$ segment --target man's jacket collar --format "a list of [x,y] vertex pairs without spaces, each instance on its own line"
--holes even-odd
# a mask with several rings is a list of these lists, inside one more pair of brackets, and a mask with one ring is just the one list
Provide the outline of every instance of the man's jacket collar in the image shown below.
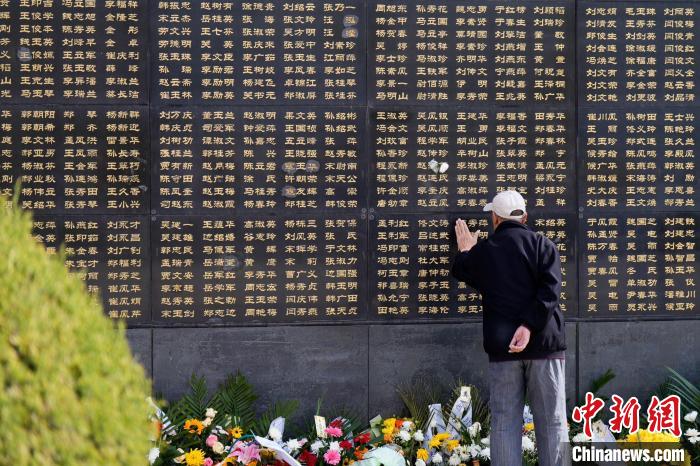
[[529,230],[530,229],[527,225],[515,220],[505,220],[499,224],[495,229],[494,234],[513,228],[521,228]]

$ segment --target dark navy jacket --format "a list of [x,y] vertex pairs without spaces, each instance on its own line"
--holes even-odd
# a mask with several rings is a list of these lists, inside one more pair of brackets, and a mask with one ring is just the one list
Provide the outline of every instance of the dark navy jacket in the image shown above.
[[[526,225],[516,221],[506,220],[499,224],[494,233],[484,240],[478,242],[470,251],[458,253],[452,267],[452,276],[481,292],[483,311],[483,345],[491,360],[535,359],[544,358],[562,358],[566,345],[564,318],[559,303],[562,277],[559,253],[554,243],[543,235],[535,232]],[[519,353],[508,353],[509,344],[517,327],[523,324],[531,330],[531,338],[525,349]]]

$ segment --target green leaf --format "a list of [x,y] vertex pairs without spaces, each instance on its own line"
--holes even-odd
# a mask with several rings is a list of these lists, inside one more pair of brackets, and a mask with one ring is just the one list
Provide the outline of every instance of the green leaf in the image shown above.
[[256,415],[253,405],[258,398],[252,386],[238,370],[235,375],[230,375],[219,387],[210,402],[211,407],[218,411],[215,419],[215,423],[225,424],[218,421],[228,418],[239,422],[239,426],[246,432],[250,431],[256,420]]
[[597,378],[592,381],[589,390],[591,392],[596,396],[598,396],[601,389],[612,380],[615,378],[615,375],[610,367],[607,371]]
[[681,400],[681,409],[684,414],[693,410],[700,411],[700,388],[699,388],[679,373],[668,367],[666,368],[671,374],[666,382],[662,386],[662,392],[666,395],[678,395]]
[[194,418],[199,419],[203,418],[208,405],[207,400],[207,395],[208,391],[206,381],[204,377],[197,377],[194,373],[189,380],[190,392],[184,395],[174,403],[164,409],[164,411],[168,417],[174,424],[179,426],[187,420]]
[[428,418],[429,413],[428,406],[441,401],[444,390],[443,386],[433,379],[425,378],[421,378],[413,382],[406,382],[397,386],[396,390],[410,416],[413,420],[418,428],[422,428]]

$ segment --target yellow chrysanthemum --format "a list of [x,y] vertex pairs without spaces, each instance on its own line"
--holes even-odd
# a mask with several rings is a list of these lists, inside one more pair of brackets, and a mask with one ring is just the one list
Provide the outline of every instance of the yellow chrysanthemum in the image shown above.
[[184,430],[198,435],[202,433],[204,426],[202,422],[196,419],[187,419],[184,425]]
[[233,438],[238,439],[243,435],[243,431],[241,427],[237,426],[233,427],[234,428],[229,429],[229,433]]
[[434,436],[433,436],[429,442],[429,446],[432,448],[436,448],[436,447],[440,446],[443,441],[448,439],[450,435],[449,433],[439,433]]
[[534,428],[534,423],[530,422],[523,425],[525,432],[529,432],[533,430]]
[[417,450],[416,455],[417,459],[420,459],[427,462],[429,455],[428,451],[422,448],[421,448]]
[[651,432],[645,429],[641,429],[634,433],[627,436],[622,442],[633,444],[652,442],[669,443],[678,443],[679,439],[671,434],[664,432]]
[[459,447],[459,440],[447,440],[445,443],[448,452],[452,452],[458,445]]
[[205,456],[203,451],[199,449],[195,449],[189,451],[185,456],[185,461],[187,466],[202,466],[204,462]]

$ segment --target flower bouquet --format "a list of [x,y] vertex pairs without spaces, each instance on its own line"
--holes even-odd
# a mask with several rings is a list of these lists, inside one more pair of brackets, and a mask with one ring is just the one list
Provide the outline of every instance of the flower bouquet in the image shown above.
[[251,436],[244,437],[242,428],[236,425],[226,428],[213,424],[218,412],[212,408],[207,408],[203,419],[191,418],[187,419],[180,425],[171,424],[165,417],[166,423],[161,420],[156,421],[159,432],[159,438],[157,444],[149,454],[149,463],[155,466],[165,466],[175,464],[184,464],[188,466],[221,466],[226,465],[259,466],[273,463],[274,458],[267,457],[265,462],[261,450]]
[[350,426],[350,421],[341,417],[336,418],[310,441],[305,440],[297,450],[296,459],[307,466],[336,466],[341,465],[346,466],[362,459],[368,448],[370,437],[369,432],[353,436]]
[[[148,459],[152,466],[170,466],[183,464],[187,466],[222,466],[226,465],[249,466],[285,465],[280,456],[287,458],[296,465],[296,461],[278,448],[276,443],[281,442],[284,428],[284,419],[296,410],[297,402],[283,402],[274,404],[263,416],[257,416],[252,404],[257,398],[246,378],[239,373],[226,379],[209,398],[205,379],[193,376],[190,381],[190,392],[177,401],[163,409],[152,403],[154,410],[153,420],[157,427],[157,434]],[[266,442],[265,437],[255,437],[263,432],[274,441]],[[268,446],[262,446],[260,442],[265,442]]]
[[392,448],[403,456],[408,463],[415,464],[418,456],[423,457],[428,455],[422,447],[424,440],[424,435],[422,430],[418,429],[412,419],[406,418],[393,418],[382,419],[381,416],[377,416],[370,421],[370,431],[374,436],[372,444],[378,447],[386,446]]
[[459,447],[458,452],[463,463],[467,464],[470,463],[474,466],[485,466],[490,464],[490,438],[486,435],[486,430],[478,421],[464,427],[460,430],[463,447]]

